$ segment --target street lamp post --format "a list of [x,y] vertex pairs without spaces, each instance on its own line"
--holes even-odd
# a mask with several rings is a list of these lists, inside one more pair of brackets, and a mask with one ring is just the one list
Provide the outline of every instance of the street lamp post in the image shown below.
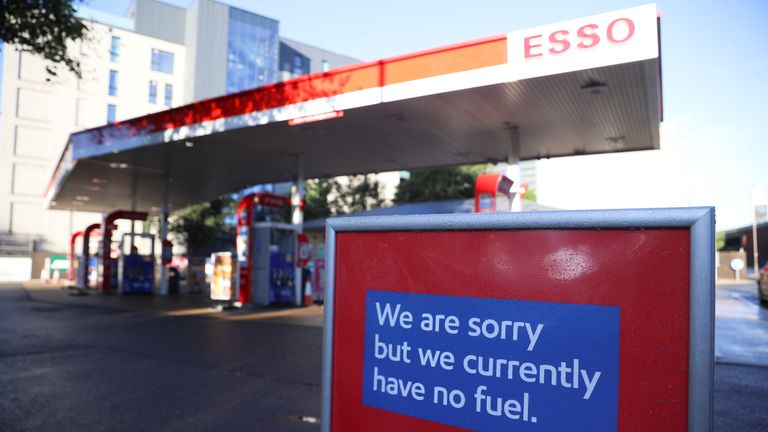
[[756,219],[757,207],[753,205],[752,212],[752,216],[753,221],[752,226],[753,254],[754,272],[755,277],[759,278],[758,250]]
[[757,212],[758,206],[764,206],[768,204],[768,198],[762,184],[754,184],[751,193],[752,217],[752,230],[753,252],[754,274],[755,278],[759,278],[759,261],[757,233]]

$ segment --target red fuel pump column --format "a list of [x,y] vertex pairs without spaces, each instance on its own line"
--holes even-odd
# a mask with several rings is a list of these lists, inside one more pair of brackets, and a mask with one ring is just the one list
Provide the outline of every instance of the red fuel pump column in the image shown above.
[[509,211],[512,203],[518,193],[521,199],[525,192],[525,185],[515,185],[513,180],[509,177],[502,173],[485,173],[478,176],[476,181],[475,190],[475,212],[484,212]]
[[300,274],[298,287],[300,291],[301,302],[304,306],[308,306],[312,304],[313,300],[311,288],[311,274],[305,270],[311,259],[311,253],[309,240],[308,236],[302,233],[296,235],[297,244],[296,249],[297,253],[296,262],[296,266]]
[[67,280],[74,282],[77,274],[75,268],[76,255],[75,252],[75,246],[77,239],[83,235],[83,231],[77,231],[71,235],[69,247],[68,254],[69,267],[67,271]]
[[[89,259],[90,253],[89,246],[90,238],[92,234],[100,234],[100,224],[96,223],[88,226],[83,232],[82,254],[83,258],[83,263],[82,265],[83,269],[81,273],[83,276],[82,283],[82,287],[87,288],[88,284]],[[80,281],[78,281],[78,287],[79,285]]]
[[253,247],[253,224],[255,220],[255,208],[259,206],[274,209],[282,209],[291,205],[291,200],[287,197],[266,193],[247,194],[239,201],[236,211],[237,223],[235,237],[237,260],[238,288],[237,301],[243,304],[253,302],[252,288],[253,284],[253,259],[251,251]]
[[163,265],[167,266],[171,264],[173,256],[173,243],[169,240],[161,240],[162,247],[161,256],[161,261]]
[[146,220],[149,214],[145,212],[128,211],[118,210],[107,215],[102,224],[101,231],[103,235],[102,248],[102,253],[100,259],[103,271],[102,270],[101,292],[106,293],[110,292],[111,286],[111,269],[109,261],[110,253],[112,232],[115,227],[114,222],[119,219],[134,220]]
[[235,237],[237,261],[238,284],[237,285],[237,301],[243,304],[251,301],[251,275],[250,250],[251,238],[250,225],[253,218],[252,214],[253,210],[253,202],[255,198],[255,194],[248,194],[239,201],[236,212],[237,223]]

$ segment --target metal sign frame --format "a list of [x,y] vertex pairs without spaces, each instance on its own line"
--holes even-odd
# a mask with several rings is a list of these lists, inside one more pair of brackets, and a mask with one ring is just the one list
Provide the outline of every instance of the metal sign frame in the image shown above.
[[326,231],[326,247],[327,251],[325,306],[323,326],[322,409],[322,431],[331,431],[335,276],[336,270],[336,234],[341,232],[432,231],[515,230],[581,230],[688,229],[690,234],[690,268],[689,353],[688,388],[688,431],[713,431],[714,337],[714,208],[710,207],[686,208],[606,210],[510,213],[354,217],[328,219]]

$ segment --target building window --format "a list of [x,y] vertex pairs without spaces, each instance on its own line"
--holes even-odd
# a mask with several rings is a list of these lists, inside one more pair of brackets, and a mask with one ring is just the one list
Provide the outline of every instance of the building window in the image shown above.
[[327,60],[323,59],[321,61],[321,69],[323,72],[327,72],[330,68],[329,63]]
[[157,102],[157,82],[153,80],[149,80],[149,103],[156,104]]
[[304,71],[303,65],[303,61],[302,57],[298,54],[296,54],[295,56],[294,54],[293,68],[292,73],[294,77],[302,75]]
[[173,95],[173,86],[170,84],[165,84],[165,89],[164,98],[165,106],[171,107],[170,106],[172,105]]
[[114,123],[116,118],[116,105],[112,104],[108,104],[107,115],[107,123]]
[[116,36],[112,36],[111,39],[110,58],[111,62],[116,62],[119,60],[120,38]]
[[117,84],[118,72],[115,70],[110,70],[109,77],[109,95],[112,96],[117,96]]
[[151,70],[161,72],[172,74],[173,72],[174,54],[172,53],[156,49],[152,49],[151,62]]
[[286,79],[296,77],[310,73],[310,69],[311,59],[293,48],[287,44],[281,42],[280,47],[279,60],[279,70],[283,78]]

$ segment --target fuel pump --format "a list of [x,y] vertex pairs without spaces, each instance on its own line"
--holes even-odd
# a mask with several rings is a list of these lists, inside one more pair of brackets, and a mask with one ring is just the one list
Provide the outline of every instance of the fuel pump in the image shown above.
[[76,253],[76,243],[78,239],[82,237],[83,233],[82,231],[77,231],[71,235],[68,253],[69,266],[66,274],[66,278],[69,284],[76,287],[81,279],[80,275],[83,257]]
[[162,241],[161,261],[162,265],[167,265],[171,264],[173,257],[173,243],[168,239]]
[[[100,224],[96,223],[88,226],[83,232],[82,253],[83,259],[81,269],[82,276],[78,283],[78,287],[89,288],[94,287],[98,282],[98,250],[100,249],[101,237]],[[95,249],[90,248],[92,240],[96,245]],[[92,254],[92,250],[97,252]]]
[[118,286],[118,265],[119,251],[113,251],[111,243],[113,230],[116,228],[114,222],[119,219],[136,220],[146,220],[148,214],[144,212],[118,210],[108,214],[104,219],[101,226],[102,240],[100,257],[101,292],[108,293]]
[[475,212],[485,212],[510,211],[513,199],[522,199],[525,193],[526,185],[515,185],[513,179],[502,173],[487,173],[478,175],[475,186]]
[[[96,276],[91,277],[93,273],[97,268],[96,257],[90,252],[93,250],[98,250],[98,246],[94,249],[90,247],[92,242],[96,240],[100,237],[99,224],[91,224],[83,231],[79,231],[73,234],[70,240],[70,246],[68,254],[70,264],[67,274],[67,278],[71,286],[80,290],[84,290],[91,286],[91,282]],[[81,254],[76,253],[76,241],[81,238]]]
[[261,305],[280,304],[300,304],[302,292],[297,280],[297,276],[299,241],[298,242],[299,226],[284,222],[283,212],[291,205],[290,198],[266,193],[248,194],[241,200],[237,208],[236,252],[237,256],[237,281],[238,302],[242,304],[257,304]]
[[120,256],[118,262],[118,289],[120,293],[125,294],[133,293],[150,294],[154,292],[154,255],[155,235],[148,233],[124,233],[119,246]]

